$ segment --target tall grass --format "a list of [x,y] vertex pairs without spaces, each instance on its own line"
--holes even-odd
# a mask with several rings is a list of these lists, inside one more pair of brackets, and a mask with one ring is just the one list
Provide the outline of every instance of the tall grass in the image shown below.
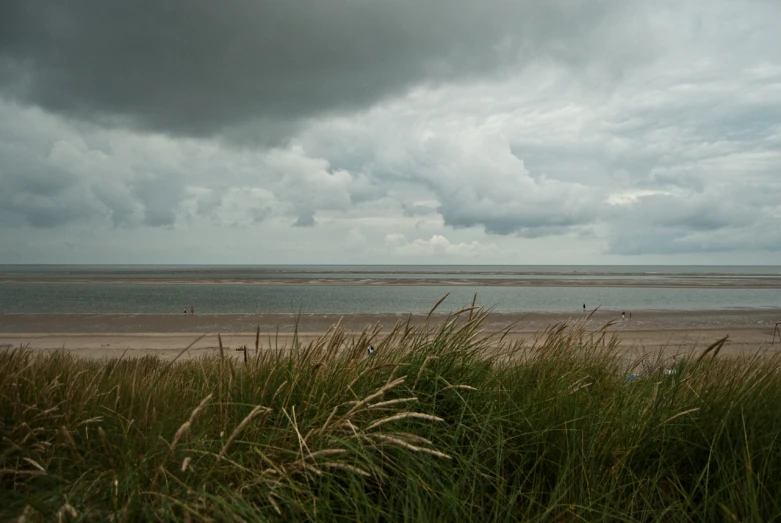
[[[26,521],[226,521],[309,520],[388,521],[392,520],[565,521],[768,521],[781,515],[781,381],[777,359],[753,357],[725,360],[713,357],[680,360],[673,375],[656,371],[629,383],[618,343],[604,328],[590,333],[586,323],[552,326],[526,347],[481,333],[486,314],[469,308],[441,322],[414,326],[403,322],[385,334],[378,326],[351,338],[337,325],[322,338],[305,346],[295,341],[288,351],[250,350],[242,362],[221,353],[194,361],[166,362],[150,357],[104,361],[83,360],[64,353],[39,354],[22,348],[0,352],[0,519]],[[370,342],[378,349],[373,357],[364,352]]]

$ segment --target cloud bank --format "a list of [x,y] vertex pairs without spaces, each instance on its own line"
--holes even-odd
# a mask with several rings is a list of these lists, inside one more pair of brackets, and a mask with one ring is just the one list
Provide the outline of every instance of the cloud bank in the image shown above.
[[781,15],[781,5],[771,1],[666,2],[489,1],[291,2],[239,1],[220,5],[205,0],[119,3],[39,1],[0,4],[0,220],[0,235],[9,249],[0,262],[154,262],[445,263],[781,263],[781,39],[774,23]]

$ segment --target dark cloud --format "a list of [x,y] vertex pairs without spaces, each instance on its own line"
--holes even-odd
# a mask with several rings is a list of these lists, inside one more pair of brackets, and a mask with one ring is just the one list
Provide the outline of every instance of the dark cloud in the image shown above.
[[153,227],[173,225],[176,220],[179,203],[184,196],[183,185],[180,177],[170,174],[160,176],[147,175],[130,183],[131,192],[144,207],[144,213],[143,224]]
[[48,228],[58,227],[70,222],[90,216],[92,212],[79,205],[74,205],[72,200],[59,200],[26,196],[19,196],[2,204],[2,210],[0,210],[0,216],[6,215],[10,217],[7,223],[21,225],[26,223],[35,227]]
[[9,134],[13,136],[13,122],[0,123],[0,196],[0,222],[5,225],[22,226],[26,224],[44,228],[57,227],[95,213],[95,205],[84,191],[84,185],[79,178],[62,166],[52,165],[46,155],[41,155],[15,140],[5,139]]
[[57,113],[104,124],[126,126],[192,136],[221,135],[234,139],[275,143],[291,133],[297,121],[324,112],[361,108],[422,82],[435,82],[490,72],[530,55],[548,55],[572,64],[590,58],[583,41],[602,38],[621,2],[608,1],[576,3],[565,0],[489,0],[478,2],[471,0],[307,0],[282,2],[274,0],[236,0],[224,3],[207,0],[139,0],[128,2],[98,0],[1,2],[0,7],[0,93]]
[[720,253],[734,251],[781,251],[781,220],[772,212],[781,194],[781,187],[770,185],[763,187],[745,187],[731,185],[712,187],[702,193],[687,193],[675,195],[658,194],[640,197],[632,204],[620,206],[607,213],[604,218],[611,232],[608,244],[608,253],[626,255],[699,253]]
[[133,226],[137,224],[142,211],[141,207],[132,194],[125,186],[105,180],[98,180],[91,185],[92,192],[100,203],[104,206],[111,222],[116,227],[120,227]]
[[[223,191],[220,189],[211,189],[207,194],[198,199],[196,206],[196,214],[205,217],[212,218],[216,218],[216,212],[223,203]],[[266,216],[261,213],[262,209],[257,209],[256,220],[258,222],[262,221]]]
[[293,226],[298,227],[314,227],[315,223],[314,213],[310,211],[305,211],[301,213],[293,224]]
[[416,202],[412,203],[408,202],[403,202],[401,203],[403,215],[409,217],[426,216],[438,213],[437,212],[437,205],[433,203],[427,202],[422,203]]
[[444,205],[440,206],[439,210],[446,224],[456,228],[482,226],[488,234],[505,235],[514,234],[518,236],[531,238],[562,234],[577,226],[589,225],[597,214],[586,209],[570,209],[566,202],[555,202],[552,206],[537,205],[530,201],[519,200],[516,204],[500,203],[492,200],[474,202],[462,201],[449,201]]
[[4,224],[21,226],[25,224],[45,228],[59,227],[67,223],[95,215],[97,211],[96,207],[89,194],[84,194],[82,185],[68,173],[56,168],[37,166],[33,169],[28,168],[16,169],[7,163],[0,167],[0,185],[3,189],[0,193],[0,219]]
[[251,210],[251,214],[253,223],[261,223],[268,218],[270,214],[270,210],[266,208],[262,207],[256,207]]

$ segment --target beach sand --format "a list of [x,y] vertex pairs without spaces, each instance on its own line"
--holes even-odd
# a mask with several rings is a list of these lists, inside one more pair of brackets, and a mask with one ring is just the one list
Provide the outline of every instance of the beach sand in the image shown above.
[[[397,321],[407,321],[408,315],[376,314],[333,315],[325,314],[305,314],[300,316],[283,314],[1,314],[0,319],[0,346],[13,347],[25,345],[34,350],[64,350],[80,356],[92,358],[155,355],[165,359],[175,357],[182,349],[195,342],[183,357],[190,358],[218,351],[217,333],[221,334],[225,350],[236,358],[242,354],[234,350],[238,344],[254,350],[256,327],[261,326],[260,346],[262,350],[285,350],[290,347],[295,331],[302,343],[316,339],[341,320],[341,326],[351,333],[358,333],[367,327],[380,324],[387,333]],[[720,338],[729,335],[729,340],[720,353],[727,356],[763,351],[769,354],[781,351],[781,340],[772,341],[776,322],[781,321],[781,308],[719,311],[663,311],[634,313],[622,321],[620,311],[596,311],[588,321],[588,331],[595,331],[610,321],[614,322],[607,330],[620,338],[622,348],[629,354],[663,351],[666,355],[701,350]],[[584,314],[538,313],[516,314],[490,313],[483,325],[485,333],[497,333],[509,330],[505,340],[529,341],[548,326],[558,323],[584,321]],[[425,315],[412,315],[412,323],[425,322]],[[430,322],[441,322],[445,316],[433,315]]]

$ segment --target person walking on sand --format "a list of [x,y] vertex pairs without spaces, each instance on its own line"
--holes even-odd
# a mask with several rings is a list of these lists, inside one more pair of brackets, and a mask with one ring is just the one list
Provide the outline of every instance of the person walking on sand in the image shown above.
[[586,310],[586,305],[584,302],[583,307],[583,311],[585,314]]
[[624,321],[626,319],[625,314],[625,312],[622,312],[622,321]]

